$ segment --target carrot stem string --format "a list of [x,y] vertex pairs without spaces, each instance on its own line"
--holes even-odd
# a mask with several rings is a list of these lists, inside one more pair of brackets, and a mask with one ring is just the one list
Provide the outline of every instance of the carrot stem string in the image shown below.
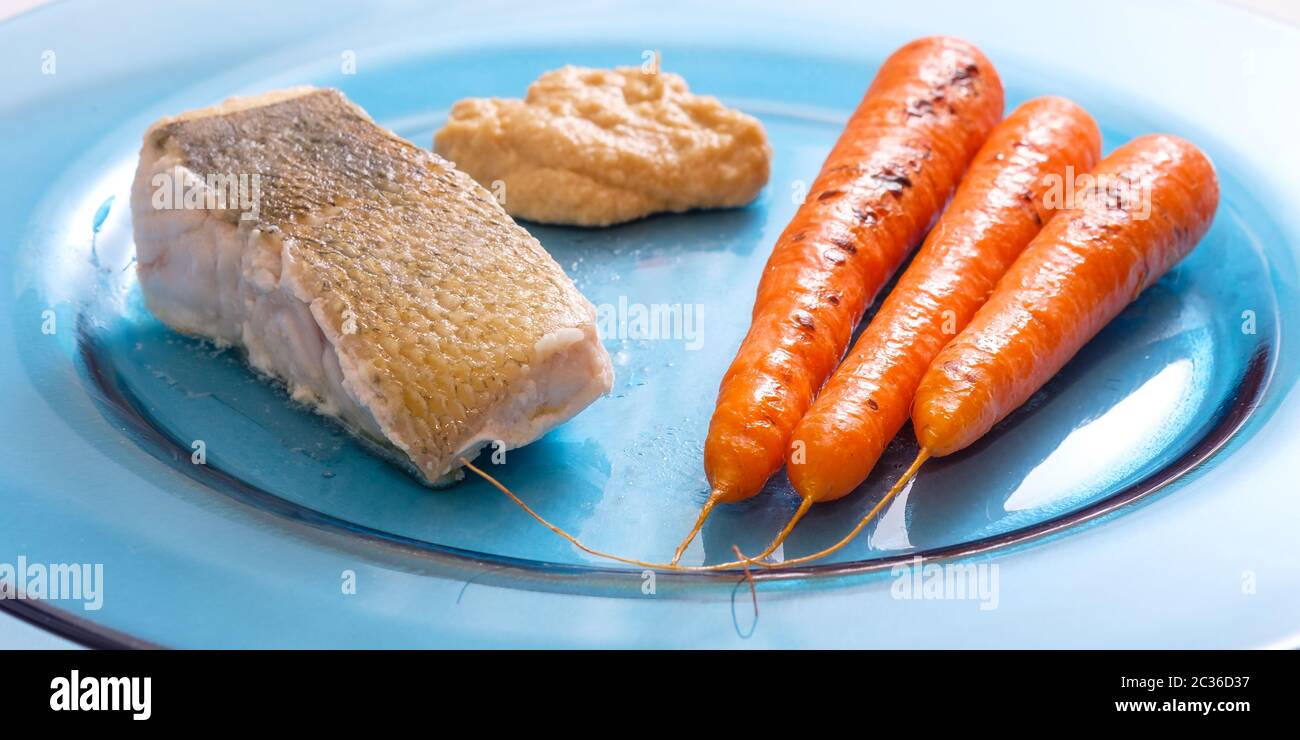
[[462,456],[460,462],[508,497],[534,519],[554,533],[568,541],[576,548],[591,555],[628,564],[651,568],[660,568],[663,564],[655,564],[602,552],[589,547],[584,544],[574,536],[550,522],[538,514],[521,499],[495,478],[474,465]]
[[745,558],[736,547],[737,556],[748,562],[760,561],[772,554],[777,548],[781,546],[802,518],[807,514],[814,502],[813,498],[809,497],[803,499],[795,513],[766,549],[751,558]]
[[778,569],[803,564],[824,558],[838,551],[854,540],[857,536],[915,476],[924,462],[929,458],[931,452],[923,447],[908,469],[881,499],[858,523],[846,536],[832,546],[812,554],[775,563],[757,561],[753,563],[757,566],[770,569]]
[[744,575],[749,587],[754,613],[755,621],[757,621],[759,614],[759,608],[755,581],[750,571],[748,563],[741,552],[738,546],[733,544],[732,550],[744,565]]
[[703,566],[685,566],[668,563],[654,563],[620,556],[604,552],[588,546],[561,528],[553,524],[537,513],[501,482],[463,457],[459,457],[460,462],[495,488],[506,495],[532,518],[557,535],[568,541],[579,550],[600,558],[651,569],[693,572],[704,572],[726,570],[756,564],[753,559],[741,559],[734,561]]
[[655,563],[607,553],[588,546],[561,528],[553,524],[537,513],[507,487],[463,457],[459,458],[462,464],[504,494],[536,521],[580,550],[596,557],[650,569],[692,572],[706,572],[732,569],[738,567],[747,568],[752,565],[768,569],[778,569],[806,563],[831,555],[851,542],[906,485],[916,474],[922,464],[929,456],[929,450],[922,449],[910,467],[888,492],[859,522],[852,531],[837,543],[817,553],[775,563],[766,562],[759,559],[771,554],[811,505],[811,499],[806,499],[774,543],[759,556],[745,557],[738,547],[732,546],[738,557],[735,561],[702,566],[684,566],[674,563]]
[[719,492],[715,490],[711,494],[703,506],[697,519],[692,528],[676,549],[670,564],[675,566],[691,543],[700,531],[719,500]]

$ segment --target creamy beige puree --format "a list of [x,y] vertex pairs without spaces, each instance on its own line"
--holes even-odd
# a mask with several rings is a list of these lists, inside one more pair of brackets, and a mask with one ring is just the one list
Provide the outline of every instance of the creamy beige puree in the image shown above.
[[603,226],[636,219],[657,212],[746,205],[755,198],[769,177],[771,150],[761,124],[753,117],[725,107],[713,97],[691,94],[681,76],[626,67],[607,70],[568,66],[546,73],[528,87],[526,99],[465,99],[453,106],[447,124],[435,134],[434,149],[498,195],[510,215],[543,223]]

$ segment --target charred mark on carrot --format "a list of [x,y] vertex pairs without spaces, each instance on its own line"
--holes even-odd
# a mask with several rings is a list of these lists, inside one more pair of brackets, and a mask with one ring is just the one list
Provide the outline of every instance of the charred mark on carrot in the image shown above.
[[896,196],[900,195],[908,188],[912,187],[912,180],[905,173],[902,167],[895,165],[890,165],[883,168],[872,179],[887,191]]
[[966,65],[959,68],[952,76],[952,84],[957,84],[973,78],[978,77],[980,73],[978,65],[972,61],[967,61]]
[[[856,324],[865,305],[924,235],[924,230],[953,192],[969,159],[1002,114],[1003,92],[995,70],[974,46],[946,37],[931,37],[908,44],[885,61],[793,219],[787,236],[777,240],[760,284],[751,327],[723,381],[705,445],[705,472],[721,500],[731,503],[758,494],[765,480],[779,467],[793,423],[806,407],[845,348],[850,332],[840,331]],[[752,425],[761,407],[781,417],[761,432]],[[799,309],[816,318],[815,333],[791,317]],[[796,372],[791,382],[774,382],[783,364]],[[696,525],[679,546],[678,554],[700,530]],[[915,113],[933,112],[915,118],[904,114],[910,102]],[[793,237],[806,230],[808,238],[796,242]],[[839,191],[836,201],[825,192]],[[945,104],[954,115],[942,114]],[[889,227],[876,233],[879,223]]]
[[855,207],[853,210],[853,215],[858,222],[864,225],[871,225],[876,223],[877,219],[875,212],[869,208]]
[[891,166],[885,169],[880,177],[900,185],[905,188],[912,186],[912,180],[902,171],[902,167]]
[[837,247],[851,254],[855,254],[858,250],[855,240],[848,236],[836,236],[831,238],[830,242]]
[[933,115],[934,111],[934,104],[933,100],[921,98],[923,99],[914,99],[909,101],[906,108],[906,112],[908,116],[918,118]]

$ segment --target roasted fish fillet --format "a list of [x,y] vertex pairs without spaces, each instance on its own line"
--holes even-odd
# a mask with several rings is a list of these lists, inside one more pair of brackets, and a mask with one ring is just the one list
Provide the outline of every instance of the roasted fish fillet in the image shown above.
[[131,197],[139,281],[149,310],[180,332],[243,348],[252,367],[285,383],[293,396],[417,469],[426,482],[439,486],[463,475],[459,459],[492,442],[510,448],[528,444],[611,389],[612,364],[597,335],[595,310],[538,242],[512,220],[489,192],[442,159],[381,128],[335,89],[294,88],[219,104],[158,121],[146,133]]

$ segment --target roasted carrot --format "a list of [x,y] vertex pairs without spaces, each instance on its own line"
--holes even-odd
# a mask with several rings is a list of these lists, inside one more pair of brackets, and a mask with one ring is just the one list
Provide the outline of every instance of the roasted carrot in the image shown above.
[[1153,135],[1135,139],[1108,156],[1075,194],[1069,209],[1050,222],[1000,282],[997,288],[964,331],[942,350],[921,381],[914,403],[913,420],[919,444],[935,456],[949,455],[971,444],[1032,395],[1128,304],[1185,256],[1208,230],[1218,204],[1218,181],[1209,159],[1191,143],[1173,136]]
[[1200,150],[1185,140],[1163,134],[1137,138],[1116,150],[1061,197],[1065,207],[1048,222],[1008,270],[967,326],[939,352],[920,380],[911,414],[920,450],[911,467],[846,538],[824,550],[778,566],[792,565],[824,557],[843,547],[914,476],[926,458],[951,454],[971,445],[1039,389],[1094,336],[1140,294],[1192,250],[1208,230],[1218,204],[1218,183],[1212,164]]
[[970,160],[1001,116],[1003,105],[1002,85],[991,63],[972,44],[948,37],[927,37],[904,45],[885,61],[808,192],[808,196],[777,241],[758,286],[751,327],[723,380],[705,444],[704,465],[712,490],[697,521],[672,558],[675,564],[717,503],[739,501],[755,495],[782,463],[791,432],[842,355],[867,305],[925,233],[951,195]]
[[975,158],[944,214],[852,350],[795,429],[786,460],[790,478],[800,497],[816,502],[834,500],[850,493],[864,481],[884,450],[906,422],[920,378],[942,347],[962,329],[989,295],[998,280],[1054,212],[1045,196],[1049,189],[1090,170],[1100,158],[1100,131],[1086,111],[1065,98],[1045,97],[1023,104],[995,128]]

